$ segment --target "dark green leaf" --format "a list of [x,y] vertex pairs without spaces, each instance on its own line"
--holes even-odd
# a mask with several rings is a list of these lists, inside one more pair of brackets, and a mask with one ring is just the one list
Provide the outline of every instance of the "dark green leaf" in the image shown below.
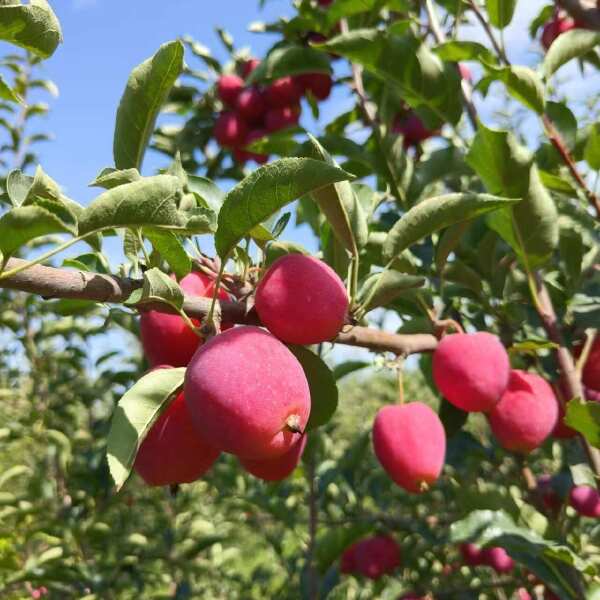
[[168,401],[183,384],[185,372],[184,368],[176,369],[162,369],[151,371],[143,377],[129,390],[121,398],[114,412],[107,441],[107,453],[109,469],[117,490],[121,489],[129,477],[139,447],[148,432],[167,405]]
[[516,6],[517,0],[485,0],[485,3],[490,23],[495,27],[502,29],[509,25],[512,20]]
[[490,193],[512,197],[521,197],[527,188],[530,168],[532,158],[529,152],[520,145],[511,133],[489,129],[480,124],[466,159],[467,163],[474,169],[481,178]]
[[490,65],[497,63],[497,57],[487,48],[478,42],[453,40],[439,45],[433,50],[442,60],[456,62],[471,60],[478,60]]
[[398,36],[375,29],[358,29],[331,39],[324,46],[327,50],[341,55],[358,64],[385,81],[397,86],[403,99],[413,108],[427,108],[427,119],[432,126],[438,126],[445,121],[457,123],[462,113],[460,86],[460,79],[454,65],[444,65],[436,55],[424,44],[410,35]]
[[83,212],[79,221],[79,234],[83,235],[89,232],[112,227],[123,227],[162,226],[173,229],[183,228],[187,219],[177,210],[176,195],[179,190],[180,184],[178,178],[168,175],[158,175],[119,186],[104,192],[93,201]]
[[514,250],[525,264],[534,267],[541,265],[549,258],[558,244],[559,238],[558,211],[550,195],[541,182],[536,164],[532,164],[530,172],[528,189],[522,201],[513,207],[508,208],[488,216],[487,221],[490,227],[497,231]]
[[44,207],[35,205],[15,207],[0,217],[0,250],[5,260],[18,249],[30,241],[38,237],[54,233],[72,232],[74,223],[64,222],[59,213],[52,210],[53,207]]
[[290,254],[297,254],[310,255],[307,249],[300,245],[290,242],[274,241],[266,246],[265,266],[270,266],[274,261],[283,256]]
[[545,56],[543,64],[543,71],[546,78],[551,76],[562,66],[574,58],[582,57],[597,46],[600,42],[600,32],[596,32],[581,28],[577,28],[563,33],[556,38],[550,47]]
[[332,417],[338,405],[338,392],[333,373],[320,357],[308,349],[301,346],[289,345],[290,349],[302,366],[309,385],[311,398],[311,411],[306,431],[310,431],[327,423]]
[[60,24],[52,9],[46,0],[30,0],[29,4],[23,5],[18,4],[0,5],[0,39],[4,40],[26,49],[43,58],[47,58],[53,54],[62,39],[62,34]]
[[439,196],[427,199],[416,205],[397,221],[388,234],[383,249],[384,258],[389,261],[398,256],[404,250],[414,243],[440,229],[459,222],[472,219],[477,216],[514,203],[517,200],[484,194],[464,193]]
[[227,194],[218,218],[218,228],[215,237],[215,246],[220,256],[225,257],[241,239],[247,235],[252,229],[287,204],[306,194],[335,182],[351,179],[352,176],[337,168],[317,160],[306,158],[284,158],[259,168],[243,180]]
[[184,248],[180,239],[172,231],[149,228],[144,228],[143,233],[150,241],[155,249],[169,265],[178,280],[185,276],[191,271],[192,265],[191,260]]
[[[368,226],[365,214],[349,181],[341,181],[314,191],[311,195],[329,222],[337,238],[349,252],[355,255],[367,243],[368,235]],[[312,147],[314,157],[334,167],[339,167],[336,163],[315,137],[308,134]]]
[[439,416],[445,429],[446,435],[449,438],[453,436],[460,431],[467,421],[468,417],[468,413],[457,408],[449,402],[442,400],[440,405]]
[[346,361],[338,364],[334,367],[333,372],[334,379],[337,381],[342,378],[354,372],[371,366],[371,362],[359,361]]
[[271,80],[290,75],[295,75],[305,73],[313,73],[318,72],[327,73],[331,73],[330,61],[326,54],[310,47],[298,46],[287,46],[277,48],[270,52],[257,68],[253,71],[248,80],[251,83],[266,80]]
[[200,197],[207,207],[211,209],[216,214],[218,214],[223,203],[225,195],[212,181],[204,177],[193,175],[188,175],[188,185],[189,189]]
[[157,116],[173,85],[183,70],[183,45],[178,40],[161,46],[155,55],[137,66],[131,73],[118,108],[114,135],[113,150],[115,165],[118,169],[136,168],[140,170],[147,145],[154,128]]
[[125,303],[131,305],[141,305],[150,303],[161,302],[167,304],[175,309],[179,311],[183,308],[184,296],[183,292],[177,282],[157,268],[152,268],[144,273],[143,287],[134,290]]
[[111,189],[118,186],[140,180],[141,176],[139,172],[136,168],[124,169],[105,168],[100,173],[89,185],[92,187],[100,187],[106,189]]
[[545,104],[543,84],[537,74],[531,68],[520,66],[512,66],[508,67],[493,69],[488,69],[488,74],[492,72],[494,78],[504,83],[509,94],[528,108],[541,115],[544,111]]
[[600,403],[590,402],[585,402],[579,399],[573,399],[568,403],[566,412],[565,423],[570,427],[581,433],[595,448],[600,448]]
[[584,158],[591,168],[597,171],[600,171],[600,124],[594,124],[590,129],[589,135],[584,150]]
[[424,277],[409,275],[391,270],[385,270],[379,273],[376,273],[367,278],[360,291],[358,300],[361,306],[361,314],[365,314],[374,309],[382,306],[386,306],[394,300],[404,294],[407,290],[422,287],[426,281]]

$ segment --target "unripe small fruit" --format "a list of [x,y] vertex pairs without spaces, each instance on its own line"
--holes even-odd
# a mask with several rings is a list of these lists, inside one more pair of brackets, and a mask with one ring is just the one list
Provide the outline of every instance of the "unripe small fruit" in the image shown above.
[[519,370],[512,370],[510,376],[508,387],[501,399],[488,415],[492,431],[499,442],[505,449],[522,453],[528,453],[541,445],[555,428],[558,417],[558,402],[550,385],[538,375]]
[[236,75],[222,75],[217,82],[217,94],[220,100],[226,105],[230,107],[234,106],[238,97],[244,88],[244,81]]
[[213,133],[216,140],[221,147],[232,148],[238,147],[243,144],[248,134],[248,128],[244,120],[238,114],[231,112],[224,112],[220,114],[215,123]]
[[194,482],[207,472],[221,453],[206,442],[194,427],[184,399],[184,393],[180,392],[154,424],[146,436],[140,447],[136,457],[134,468],[147,484],[153,486],[162,486]]
[[242,466],[252,475],[265,481],[280,481],[287,478],[297,467],[300,461],[307,442],[307,435],[305,434],[291,449],[281,456],[271,459],[262,460],[240,459]]
[[400,566],[400,549],[395,540],[388,536],[380,535],[365,539],[356,544],[356,547],[354,552],[357,571],[364,576],[375,581],[386,574],[390,574]]
[[300,113],[300,106],[287,106],[280,108],[272,108],[267,111],[265,115],[265,127],[269,132],[273,132],[298,125]]
[[[140,328],[141,340],[144,352],[151,366],[166,364],[176,367],[186,367],[202,340],[191,329],[179,315],[162,313],[157,311],[142,312],[140,319]],[[180,286],[187,296],[212,297],[214,290],[214,281],[202,272],[192,272],[181,279]],[[219,294],[219,299],[227,300],[230,296],[221,288]],[[231,324],[224,323],[221,328],[225,329],[230,328]],[[194,326],[199,326],[198,320],[193,320]]]
[[255,299],[255,308],[263,324],[278,338],[289,343],[303,345],[320,343],[335,338],[343,326],[348,309],[348,297],[343,283],[335,272],[325,263],[315,258],[299,254],[290,254],[277,259],[266,272],[257,287]]
[[592,518],[600,518],[600,494],[596,488],[588,485],[582,485],[573,487],[570,493],[570,504],[576,511],[580,515]]
[[469,566],[477,566],[483,564],[483,553],[481,548],[472,543],[463,543],[460,547],[460,551],[463,557],[464,563]]
[[281,108],[299,103],[302,95],[302,90],[294,78],[290,76],[287,76],[276,80],[265,88],[265,98],[269,106],[277,108]]
[[261,62],[259,59],[253,57],[248,59],[243,63],[242,70],[243,79],[247,79],[254,70],[258,67]]
[[491,547],[483,550],[482,557],[483,562],[495,570],[499,574],[507,573],[513,570],[514,566],[514,562],[503,548],[499,547]]
[[251,123],[256,123],[262,119],[267,109],[267,106],[262,94],[257,88],[251,87],[242,91],[237,98],[236,105],[237,112],[241,115],[246,122]]
[[297,75],[296,79],[305,94],[310,91],[315,98],[320,101],[326,100],[329,96],[331,92],[333,83],[331,76],[325,73],[309,73],[305,74]]
[[394,482],[408,491],[414,493],[424,492],[428,486],[437,480],[443,468],[446,446],[446,438],[444,428],[437,414],[428,406],[420,402],[413,402],[405,405],[393,405],[384,407],[378,411],[373,427],[373,443],[376,456],[383,467]]
[[310,392],[303,368],[290,350],[272,335],[259,327],[244,326],[231,329],[212,338],[196,352],[186,371],[184,391],[187,404],[196,427],[209,443],[222,450],[247,459],[268,459],[283,455],[298,443],[307,423],[310,411]]
[[447,400],[460,409],[470,412],[488,411],[497,403],[508,386],[510,367],[508,355],[503,345],[497,337],[487,332],[479,332],[472,334],[452,334],[443,337],[433,355],[433,377],[438,390]]

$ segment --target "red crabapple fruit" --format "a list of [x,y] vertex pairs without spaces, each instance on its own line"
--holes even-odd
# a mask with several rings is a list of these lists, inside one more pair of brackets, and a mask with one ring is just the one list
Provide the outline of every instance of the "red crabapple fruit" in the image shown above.
[[244,81],[236,75],[222,75],[217,82],[217,94],[220,100],[226,105],[233,108],[238,97],[244,88]]
[[287,478],[296,468],[300,461],[307,442],[307,435],[305,434],[291,449],[281,456],[275,458],[263,460],[239,459],[245,470],[256,477],[266,481],[280,481]]

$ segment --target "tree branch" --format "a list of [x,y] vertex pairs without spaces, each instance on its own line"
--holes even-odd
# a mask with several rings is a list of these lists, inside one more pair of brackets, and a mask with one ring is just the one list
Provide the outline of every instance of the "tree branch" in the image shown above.
[[[584,398],[584,390],[572,354],[566,346],[559,325],[557,316],[547,289],[539,277],[537,278],[539,306],[538,313],[549,339],[557,345],[556,358],[562,375],[568,398]],[[595,475],[598,487],[600,490],[600,451],[592,446],[585,437],[579,436],[588,458],[589,463]],[[563,398],[558,398],[561,403]]]
[[585,24],[586,28],[596,30],[600,30],[600,7],[597,5],[596,0],[558,0],[558,3],[575,19]]
[[[115,276],[35,265],[0,281],[0,288],[22,291],[42,296],[46,299],[55,298],[88,300],[103,303],[124,303],[134,290],[142,286],[143,281],[127,278],[119,278]],[[365,348],[375,352],[389,352],[400,355],[434,351],[438,342],[435,336],[426,334],[403,335],[390,333],[367,327],[349,327],[340,333],[333,342],[341,344]],[[248,312],[245,303],[220,301],[221,314],[224,321],[241,324],[261,324],[254,310]],[[211,298],[186,297],[183,309],[191,317],[202,319],[209,313]],[[140,305],[139,310],[156,310],[167,313],[174,313],[173,309],[165,304],[157,303]],[[7,264],[7,269],[12,269],[27,263],[21,259],[11,258]]]

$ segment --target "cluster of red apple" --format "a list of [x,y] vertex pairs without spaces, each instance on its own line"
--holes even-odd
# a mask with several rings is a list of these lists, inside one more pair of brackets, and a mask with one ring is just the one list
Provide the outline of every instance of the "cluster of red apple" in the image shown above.
[[218,144],[222,147],[232,150],[234,159],[241,164],[251,159],[260,164],[266,163],[268,155],[253,153],[243,148],[269,134],[298,124],[301,112],[301,97],[309,93],[318,101],[323,101],[329,97],[332,87],[332,77],[325,73],[312,73],[282,77],[265,86],[247,85],[245,81],[261,62],[254,58],[246,61],[242,67],[242,78],[236,74],[222,75],[218,80],[216,86],[217,95],[224,106],[216,120],[213,133]]
[[[187,366],[184,388],[157,420],[142,443],[136,458],[135,469],[149,485],[171,485],[193,481],[204,475],[222,452],[235,454],[248,472],[266,481],[282,480],[290,475],[300,461],[307,439],[305,432],[311,409],[310,389],[302,366],[285,344],[315,344],[333,339],[343,326],[348,312],[348,296],[342,281],[329,266],[315,258],[293,254],[279,258],[270,266],[258,284],[255,295],[255,309],[265,327],[222,325],[222,332],[204,343],[184,322],[180,316],[148,311],[141,316],[142,345],[149,362],[155,368],[166,365],[176,367]],[[214,294],[214,281],[204,273],[193,272],[181,280],[180,285],[187,295],[210,297]],[[219,299],[228,300],[228,294],[220,289]]]

